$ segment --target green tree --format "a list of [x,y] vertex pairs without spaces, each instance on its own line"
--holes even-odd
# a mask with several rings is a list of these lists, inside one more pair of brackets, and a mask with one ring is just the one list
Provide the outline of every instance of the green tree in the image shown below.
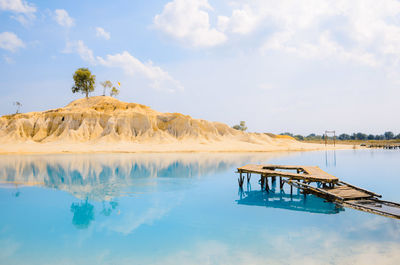
[[13,105],[17,107],[16,112],[16,114],[18,114],[20,109],[22,106],[22,104],[20,102],[16,101],[17,102],[13,102]]
[[386,140],[390,140],[394,138],[394,133],[390,131],[387,132],[386,133],[385,131],[384,136]]
[[343,133],[344,134],[340,134],[338,137],[339,140],[350,140],[351,138],[351,136],[347,134]]
[[366,140],[368,136],[365,134],[360,132],[359,131],[356,135],[355,139],[360,140]]
[[302,141],[304,140],[304,136],[300,135],[296,135],[293,137],[297,140]]
[[111,97],[118,96],[119,92],[120,92],[116,87],[112,87],[111,92],[110,90],[110,95]]
[[240,121],[240,124],[239,125],[235,125],[231,128],[235,128],[234,129],[242,131],[246,131],[247,129],[245,121]]
[[76,70],[73,76],[74,82],[75,83],[73,87],[72,88],[72,92],[75,93],[80,92],[86,95],[86,98],[88,98],[89,93],[94,91],[95,81],[96,76],[91,74],[90,70],[87,68],[78,68],[80,69]]
[[104,97],[107,89],[107,88],[111,88],[113,85],[111,81],[107,80],[105,81],[100,83],[103,87],[103,95]]

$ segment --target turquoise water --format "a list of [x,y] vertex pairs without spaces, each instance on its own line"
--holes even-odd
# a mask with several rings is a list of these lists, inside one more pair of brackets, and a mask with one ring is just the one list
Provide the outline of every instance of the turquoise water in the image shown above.
[[343,151],[252,154],[139,154],[0,156],[0,264],[400,264],[400,221],[337,206],[310,195],[305,198],[295,190],[292,197],[288,196],[289,190],[286,186],[284,195],[279,192],[261,192],[255,176],[251,179],[251,186],[245,186],[243,193],[239,191],[234,168],[250,163],[264,163],[317,165],[328,172],[348,182],[382,194],[384,199],[400,202],[400,152],[391,150],[343,150]]

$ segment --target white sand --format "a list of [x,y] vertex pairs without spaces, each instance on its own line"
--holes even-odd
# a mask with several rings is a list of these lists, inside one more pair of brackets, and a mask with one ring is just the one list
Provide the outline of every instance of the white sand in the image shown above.
[[[110,97],[98,96],[87,99],[83,98],[75,101],[63,108],[41,112],[34,112],[0,117],[0,153],[62,153],[66,152],[77,153],[118,152],[252,152],[315,150],[325,149],[325,145],[301,143],[289,137],[277,136],[258,133],[247,133],[236,130],[223,123],[194,119],[189,116],[177,113],[162,113],[140,104],[122,102]],[[337,145],[336,147],[328,146],[329,149],[348,149],[354,147],[347,145]]]

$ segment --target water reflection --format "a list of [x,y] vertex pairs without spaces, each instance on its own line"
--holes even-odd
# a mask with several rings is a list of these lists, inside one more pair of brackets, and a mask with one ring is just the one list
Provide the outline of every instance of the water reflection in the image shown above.
[[71,208],[70,208],[73,213],[73,217],[72,222],[75,227],[79,229],[84,229],[88,228],[90,224],[94,219],[94,206],[91,204],[86,200],[86,201],[78,203],[72,203]]
[[103,201],[102,204],[102,209],[101,214],[105,216],[110,216],[110,214],[111,214],[113,210],[115,210],[118,205],[118,202],[112,201],[108,202],[109,205],[106,205],[106,202]]
[[[273,154],[232,155],[228,154],[207,154],[208,158],[199,154],[175,155],[127,155],[123,157],[116,155],[0,156],[0,181],[7,184],[0,184],[0,208],[2,214],[0,220],[0,264],[192,264],[266,264],[266,256],[269,264],[397,264],[400,257],[400,221],[349,209],[344,212],[310,195],[305,198],[294,189],[290,198],[289,186],[285,185],[285,193],[280,193],[279,181],[269,186],[276,191],[268,193],[259,191],[258,179],[254,176],[241,198],[236,194],[238,187],[234,167],[248,163],[262,163],[319,165],[325,170],[325,152],[320,152],[299,153],[271,160]],[[382,191],[393,200],[399,201],[398,188],[400,181],[396,174],[399,170],[399,155],[373,150],[375,157],[371,158],[369,150],[351,151],[337,151],[338,161],[337,168],[331,168],[328,172],[370,189]],[[308,212],[321,212],[329,214],[312,214]],[[32,188],[23,185],[37,185]]]
[[336,150],[325,150],[325,166],[328,167],[336,167]]
[[207,175],[225,171],[247,162],[267,161],[272,158],[279,156],[286,153],[254,154],[223,154],[219,153],[211,154],[195,154],[111,154],[81,155],[42,155],[20,156],[3,156],[0,160],[0,183],[12,184],[16,186],[38,186],[67,191],[80,200],[101,201],[110,201],[114,198],[131,194],[175,189],[179,189],[179,183],[163,181],[163,179],[177,178],[190,179],[203,177]]
[[283,191],[279,191],[271,190],[268,192],[258,190],[256,191],[250,191],[252,190],[244,191],[239,188],[239,200],[236,202],[241,205],[260,206],[270,208],[276,208],[297,211],[325,214],[336,214],[345,209],[333,203],[326,202],[322,199],[316,196],[312,195],[294,194],[288,194]]

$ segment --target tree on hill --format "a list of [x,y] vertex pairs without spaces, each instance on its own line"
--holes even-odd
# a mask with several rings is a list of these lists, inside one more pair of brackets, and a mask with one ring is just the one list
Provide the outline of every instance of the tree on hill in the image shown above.
[[246,131],[247,129],[245,121],[240,121],[240,124],[239,125],[235,125],[231,128],[235,128],[234,129],[242,131]]
[[294,137],[296,140],[303,141],[304,140],[304,136],[300,135],[294,135]]
[[16,114],[18,114],[20,109],[22,106],[22,104],[20,102],[16,101],[17,102],[13,102],[13,105],[17,107],[16,112]]
[[75,71],[73,77],[75,85],[72,88],[72,92],[75,93],[80,92],[84,94],[85,94],[86,98],[88,98],[89,93],[94,91],[95,81],[96,76],[91,74],[90,70],[87,68],[80,68]]
[[100,83],[103,87],[103,96],[105,96],[107,88],[111,88],[113,85],[111,81],[107,80],[105,81]]
[[120,91],[115,87],[112,87],[111,91],[110,92],[110,96],[113,97],[118,95]]

